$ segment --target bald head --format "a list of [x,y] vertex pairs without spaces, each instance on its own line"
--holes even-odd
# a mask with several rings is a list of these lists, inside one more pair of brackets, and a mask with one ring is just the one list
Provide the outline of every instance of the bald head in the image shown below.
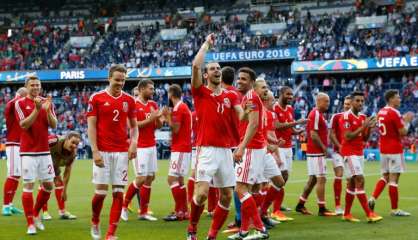
[[329,97],[326,93],[320,92],[319,92],[316,97],[316,106],[318,110],[322,112],[326,112],[328,109],[330,101]]
[[27,88],[23,87],[19,88],[16,92],[16,95],[22,97],[27,97],[25,96],[29,93],[28,92]]
[[272,110],[273,109],[274,101],[274,95],[272,91],[268,90],[267,94],[265,99],[263,99],[264,101],[264,105],[268,110]]
[[269,91],[268,88],[266,81],[263,79],[259,79],[254,82],[254,89],[260,98],[264,100],[266,99],[268,91]]

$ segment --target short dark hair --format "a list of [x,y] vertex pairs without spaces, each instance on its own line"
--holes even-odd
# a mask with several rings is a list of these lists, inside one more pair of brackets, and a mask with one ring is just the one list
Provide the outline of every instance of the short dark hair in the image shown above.
[[287,90],[292,90],[292,88],[288,86],[282,86],[279,91],[279,95],[283,95]]
[[395,89],[391,89],[387,90],[384,94],[384,97],[387,104],[390,100],[390,99],[397,95],[399,95],[399,91]]
[[75,138],[81,139],[81,136],[79,132],[75,131],[70,131],[65,135],[65,139],[71,139],[73,137],[77,137]]
[[181,98],[182,96],[182,90],[180,86],[181,85],[176,84],[172,84],[169,88],[168,91],[171,95],[177,98]]
[[352,100],[353,97],[350,95],[348,95],[344,97],[344,100]]
[[144,79],[140,80],[137,87],[138,87],[138,90],[142,89],[148,86],[149,84],[154,85],[154,82],[152,80],[148,79]]
[[39,80],[40,82],[40,79],[35,75],[31,75],[27,77],[26,76],[25,83],[25,87],[27,85],[29,81],[35,80]]
[[109,78],[112,77],[114,72],[121,72],[126,74],[127,73],[127,69],[122,65],[121,64],[118,64],[111,66],[109,70]]
[[254,70],[248,67],[243,67],[239,69],[238,72],[241,72],[246,73],[250,76],[250,80],[253,81],[257,80],[256,79],[256,74]]
[[364,97],[365,96],[364,92],[360,91],[355,91],[350,94],[353,100],[356,96],[363,96]]
[[235,69],[233,67],[229,66],[226,66],[221,69],[222,73],[222,82],[229,85],[232,85],[235,79]]

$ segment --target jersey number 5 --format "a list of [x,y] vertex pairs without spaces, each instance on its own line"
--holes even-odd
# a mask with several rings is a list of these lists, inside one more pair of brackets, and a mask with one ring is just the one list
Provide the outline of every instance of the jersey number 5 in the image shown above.
[[385,118],[381,117],[379,118],[378,119],[379,131],[382,136],[386,135],[386,133],[387,133],[385,124],[382,122],[384,119]]

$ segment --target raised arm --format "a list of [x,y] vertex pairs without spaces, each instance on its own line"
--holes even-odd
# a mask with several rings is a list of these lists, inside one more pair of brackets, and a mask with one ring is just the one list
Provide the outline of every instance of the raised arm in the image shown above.
[[201,69],[204,63],[204,61],[206,53],[209,49],[214,43],[214,39],[215,35],[212,33],[206,37],[206,40],[202,45],[195,57],[192,64],[192,73],[191,84],[193,88],[198,88],[203,84],[202,77],[202,73]]

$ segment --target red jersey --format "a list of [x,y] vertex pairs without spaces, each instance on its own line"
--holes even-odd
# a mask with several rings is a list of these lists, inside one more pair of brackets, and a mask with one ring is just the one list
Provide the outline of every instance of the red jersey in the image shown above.
[[6,130],[7,128],[6,137],[6,146],[10,146],[12,145],[19,146],[20,144],[20,138],[22,129],[21,129],[18,118],[16,118],[15,111],[15,102],[22,98],[18,96],[17,96],[8,102],[7,102],[6,106],[4,110],[4,116],[6,123]]
[[379,126],[380,138],[379,144],[380,146],[380,152],[384,154],[403,154],[403,148],[401,142],[401,137],[399,133],[399,129],[403,129],[404,125],[402,117],[398,110],[388,106],[386,106],[379,111],[377,118]]
[[[33,123],[30,128],[26,130],[22,129],[20,139],[20,156],[37,155],[49,155],[48,130],[49,125],[48,122],[47,111],[41,108],[38,115]],[[19,99],[15,103],[15,111],[16,117],[19,121],[23,120],[29,116],[35,108],[35,101],[27,97]],[[55,116],[54,108],[51,104],[52,114]],[[42,102],[46,101],[46,99],[42,97]]]
[[99,151],[110,152],[127,152],[129,147],[128,128],[128,119],[135,119],[136,116],[135,101],[129,94],[122,92],[117,98],[110,95],[107,90],[102,90],[92,95],[89,100],[87,113],[87,117],[97,117],[96,130],[97,148],[98,146]]
[[[238,146],[240,142],[239,125],[240,122],[238,117],[235,111],[232,111],[230,116],[231,116],[230,122],[231,120],[232,124],[230,127],[231,131],[231,133],[232,147],[236,147]],[[237,101],[240,102],[242,101],[242,95],[235,87],[231,86],[230,86],[226,88],[227,90],[236,95]]]
[[[289,105],[288,104],[284,110],[282,107],[278,104],[280,103],[276,103],[273,108],[273,111],[276,113],[278,121],[281,123],[289,123],[294,122],[294,112],[293,108]],[[283,146],[283,148],[291,148],[292,146],[292,136],[293,132],[292,128],[289,128],[285,129],[280,129],[276,130],[276,137],[279,139],[283,139],[285,142]]]
[[192,147],[195,147],[196,145],[197,134],[198,124],[197,114],[196,111],[193,111],[192,114]]
[[264,134],[266,142],[268,142],[268,140],[267,135],[269,131],[273,131],[275,130],[275,126],[274,124],[276,120],[277,122],[277,117],[275,113],[273,111],[267,110],[266,111],[266,125],[264,129]]
[[217,95],[215,95],[212,90],[202,85],[196,89],[192,87],[192,91],[198,122],[196,145],[199,146],[210,146],[215,147],[228,148],[232,146],[231,136],[230,132],[232,123],[230,119],[235,106],[240,104],[239,103],[236,95],[227,90],[223,90]]
[[[262,102],[260,98],[254,90],[250,90],[243,98],[242,105],[244,108],[248,101],[251,101],[254,107],[253,112],[258,112],[258,122],[259,122],[257,130],[255,134],[248,144],[246,148],[253,149],[261,149],[265,147],[266,143],[264,135],[265,121],[266,117],[265,116],[265,110]],[[240,138],[241,142],[243,141],[249,122],[248,120],[242,120],[240,123]]]
[[172,133],[172,139],[171,152],[191,152],[191,147],[192,149],[191,142],[192,120],[192,116],[191,112],[186,104],[181,101],[176,104],[177,105],[173,108],[172,115],[172,121],[180,125],[179,130],[177,134]]
[[[142,128],[139,128],[138,147],[142,148],[151,147],[156,145],[155,134],[156,127],[156,123],[155,121],[151,123],[150,123]],[[137,116],[137,120],[140,121],[146,120],[150,116],[151,112],[151,110],[156,111],[158,111],[158,106],[156,102],[151,100],[147,101],[145,104],[138,100],[136,102]]]
[[[339,113],[337,113],[332,116],[330,124],[330,128],[334,131],[336,137],[339,143],[341,144],[343,138],[341,125],[339,124],[340,120],[340,119],[343,115],[343,112]],[[339,152],[338,146],[334,145],[333,148],[335,152]]]
[[[366,116],[364,114],[360,114],[357,116],[350,110],[343,113],[339,123],[342,128],[342,135],[344,136],[346,131],[352,132],[361,127],[365,120],[366,120]],[[363,151],[365,143],[364,144],[363,133],[360,133],[357,137],[351,140],[348,140],[344,137],[342,138],[341,156],[349,156],[354,155],[359,156],[363,156]]]
[[308,117],[308,121],[306,126],[307,136],[307,155],[323,155],[324,151],[321,147],[316,145],[312,140],[311,131],[316,131],[318,134],[322,143],[326,146],[328,145],[328,128],[327,123],[322,113],[317,110],[317,108],[315,108],[309,113]]

